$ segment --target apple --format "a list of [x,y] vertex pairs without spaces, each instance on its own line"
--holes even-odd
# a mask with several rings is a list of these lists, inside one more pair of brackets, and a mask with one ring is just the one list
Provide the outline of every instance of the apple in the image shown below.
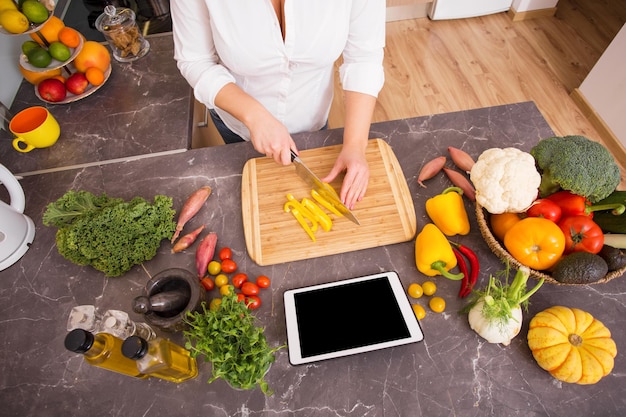
[[66,88],[63,82],[57,79],[53,78],[50,78],[43,80],[37,85],[37,89],[40,96],[43,100],[51,102],[58,102],[64,100],[66,96]]
[[84,73],[79,72],[75,72],[66,79],[65,86],[68,91],[74,94],[78,95],[84,93],[89,84],[89,83]]

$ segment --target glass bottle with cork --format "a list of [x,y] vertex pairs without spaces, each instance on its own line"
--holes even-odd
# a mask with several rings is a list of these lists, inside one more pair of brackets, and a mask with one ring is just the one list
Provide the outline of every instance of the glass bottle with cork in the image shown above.
[[148,341],[138,336],[132,336],[123,341],[122,347],[122,354],[127,358],[136,362],[136,367],[140,372],[172,382],[179,383],[197,376],[198,372],[196,359],[191,356],[189,351],[167,339],[158,337],[150,341]]
[[126,357],[122,353],[122,340],[110,334],[104,333],[94,334],[83,329],[74,329],[66,335],[65,342],[66,349],[73,352],[83,354],[86,362],[91,365],[133,377],[143,379],[148,378],[147,374],[143,373],[139,370],[135,361]]

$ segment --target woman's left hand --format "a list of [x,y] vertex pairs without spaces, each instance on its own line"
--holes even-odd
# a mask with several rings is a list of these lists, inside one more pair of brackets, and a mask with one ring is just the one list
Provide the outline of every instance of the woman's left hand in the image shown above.
[[337,158],[333,167],[327,176],[321,179],[323,182],[330,183],[342,172],[346,172],[340,192],[340,198],[342,202],[348,209],[352,210],[357,202],[361,201],[365,194],[368,186],[370,172],[364,152],[355,152],[344,146],[342,150]]

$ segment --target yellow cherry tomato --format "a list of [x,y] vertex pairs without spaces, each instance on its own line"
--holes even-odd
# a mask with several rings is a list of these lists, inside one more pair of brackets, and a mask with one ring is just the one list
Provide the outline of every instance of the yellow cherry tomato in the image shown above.
[[429,304],[430,309],[434,312],[439,313],[443,312],[445,310],[446,304],[444,299],[440,297],[434,297],[430,299]]
[[421,305],[417,304],[413,304],[412,307],[414,313],[417,319],[420,320],[424,318],[426,314],[426,312],[424,308]]
[[436,293],[437,288],[435,283],[431,281],[427,281],[422,284],[423,294],[427,296],[431,296]]
[[222,302],[221,298],[215,298],[213,299],[212,299],[209,305],[210,312],[211,311],[216,311],[220,306]]
[[423,294],[424,293],[423,289],[421,285],[416,283],[413,283],[409,285],[408,290],[408,294],[413,298],[420,298]]
[[227,276],[224,274],[220,274],[215,277],[215,286],[219,288],[220,288],[225,285],[228,284],[228,276]]
[[221,295],[228,295],[232,293],[234,287],[231,285],[222,285],[219,290]]
[[214,276],[219,274],[221,271],[221,263],[217,261],[210,261],[208,265],[208,272],[209,274]]

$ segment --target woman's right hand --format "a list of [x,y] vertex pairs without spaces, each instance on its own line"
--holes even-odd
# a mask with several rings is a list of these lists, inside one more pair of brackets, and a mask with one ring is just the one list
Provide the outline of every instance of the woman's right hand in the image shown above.
[[248,124],[252,142],[255,149],[259,152],[273,159],[277,163],[283,165],[289,165],[291,162],[291,152],[292,148],[297,154],[297,149],[294,141],[285,126],[268,112],[254,121]]

